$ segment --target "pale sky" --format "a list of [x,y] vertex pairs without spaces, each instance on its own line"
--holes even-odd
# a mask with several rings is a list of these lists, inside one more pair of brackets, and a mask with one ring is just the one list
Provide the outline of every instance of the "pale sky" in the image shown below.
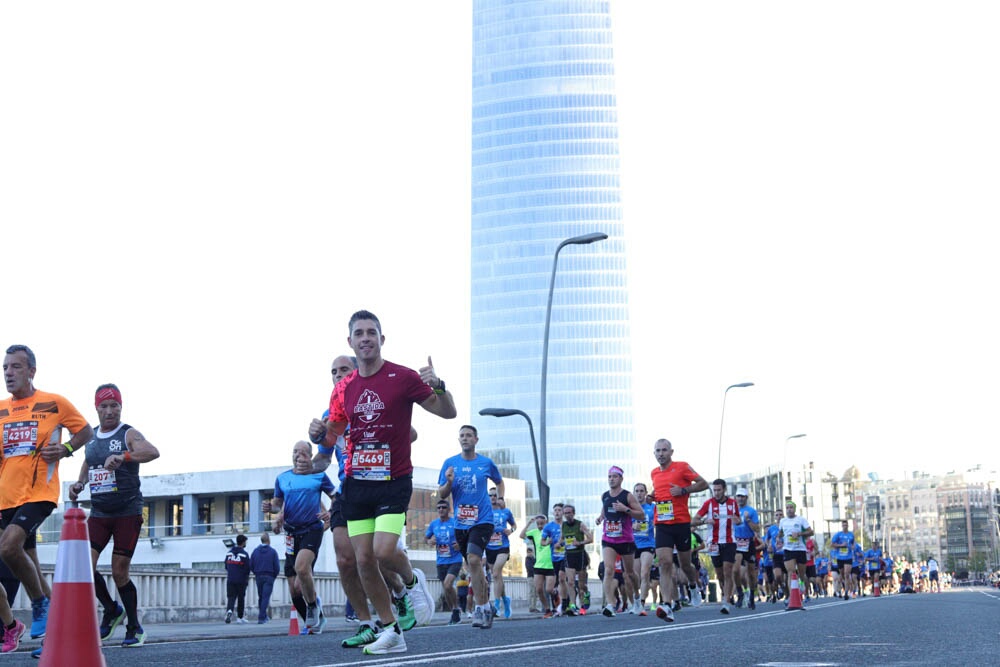
[[[145,474],[281,465],[330,397],[329,362],[346,347],[346,319],[360,307],[379,314],[386,335],[385,358],[417,368],[430,356],[457,399],[459,418],[447,423],[417,410],[414,463],[435,468],[457,449],[457,427],[470,419],[487,432],[492,422],[469,404],[469,299],[471,3],[470,2],[92,2],[0,3],[0,209],[7,283],[2,343],[27,343],[38,355],[37,387],[66,395],[94,422],[93,389],[111,380],[124,391],[124,417],[162,450]],[[992,2],[672,3],[633,0],[614,4],[638,448],[663,436],[708,479],[715,475],[723,389],[748,380],[757,386],[728,393],[721,472],[730,476],[780,462],[785,436],[805,432],[791,450],[838,474],[853,464],[889,478],[917,469],[938,473],[979,464],[1000,471],[995,406],[1000,405],[995,227],[998,219],[1000,11]],[[80,462],[73,458],[61,475],[74,475]]]

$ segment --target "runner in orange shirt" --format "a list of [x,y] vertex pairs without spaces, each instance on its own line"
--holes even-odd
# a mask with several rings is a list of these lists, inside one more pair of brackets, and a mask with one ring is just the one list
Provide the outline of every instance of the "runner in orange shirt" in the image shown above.
[[672,602],[675,596],[674,575],[674,547],[677,552],[677,562],[687,578],[693,606],[702,605],[702,598],[697,588],[698,574],[691,561],[691,517],[688,505],[688,495],[708,489],[708,483],[685,462],[672,460],[673,448],[668,439],[658,439],[654,446],[654,455],[659,465],[651,474],[655,501],[654,524],[656,552],[660,567],[660,588],[663,601],[656,608],[657,616],[667,622],[673,622]]
[[[32,602],[31,638],[45,637],[50,592],[41,575],[35,545],[35,530],[55,509],[60,493],[58,462],[86,444],[93,438],[93,429],[79,411],[62,396],[36,390],[33,385],[36,368],[35,354],[25,345],[13,345],[7,348],[3,364],[5,384],[12,397],[0,401],[0,425],[2,429],[3,459],[0,465],[0,525],[4,526],[0,544],[0,556],[20,581]],[[15,650],[25,626],[14,619],[5,593],[0,588],[0,619],[4,624],[3,653]],[[69,430],[72,436],[68,443],[62,443],[62,428]]]

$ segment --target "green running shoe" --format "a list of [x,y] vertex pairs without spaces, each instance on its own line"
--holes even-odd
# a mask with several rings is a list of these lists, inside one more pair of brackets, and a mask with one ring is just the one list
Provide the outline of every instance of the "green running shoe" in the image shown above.
[[347,648],[359,648],[374,642],[377,636],[375,631],[369,625],[361,624],[354,636],[344,639],[341,643],[342,647]]
[[408,594],[394,600],[397,612],[399,626],[402,631],[407,631],[413,628],[417,623],[412,602]]

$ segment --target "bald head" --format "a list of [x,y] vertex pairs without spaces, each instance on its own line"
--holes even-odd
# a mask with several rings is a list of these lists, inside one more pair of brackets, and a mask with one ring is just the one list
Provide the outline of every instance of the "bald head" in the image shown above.
[[345,355],[341,355],[334,359],[332,363],[331,370],[332,378],[335,385],[341,380],[352,372],[356,367],[356,363],[354,357]]

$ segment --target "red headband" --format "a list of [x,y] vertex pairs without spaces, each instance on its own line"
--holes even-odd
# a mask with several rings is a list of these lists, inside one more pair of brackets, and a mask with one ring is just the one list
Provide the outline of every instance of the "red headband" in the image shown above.
[[113,400],[122,405],[122,397],[120,392],[118,389],[110,387],[105,387],[98,390],[95,395],[95,408],[100,406],[101,403],[106,400]]

